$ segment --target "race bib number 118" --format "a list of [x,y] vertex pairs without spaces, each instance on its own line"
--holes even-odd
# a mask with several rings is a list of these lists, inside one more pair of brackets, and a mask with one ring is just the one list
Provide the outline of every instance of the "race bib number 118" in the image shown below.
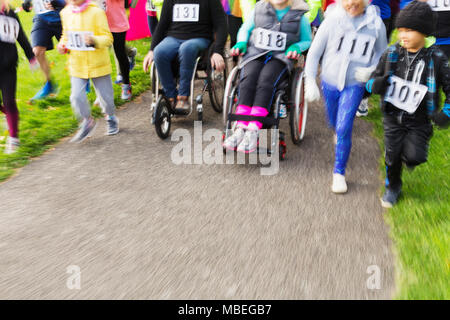
[[199,20],[199,4],[175,4],[173,7],[173,22],[198,22]]
[[287,34],[283,32],[279,32],[265,29],[261,28],[255,29],[255,46],[260,49],[274,51],[284,51],[286,46]]

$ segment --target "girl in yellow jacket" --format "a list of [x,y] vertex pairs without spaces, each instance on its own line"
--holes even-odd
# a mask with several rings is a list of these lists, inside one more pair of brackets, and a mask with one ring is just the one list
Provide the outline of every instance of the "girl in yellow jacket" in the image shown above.
[[71,103],[76,113],[82,120],[79,130],[71,142],[81,142],[92,134],[97,122],[92,118],[90,105],[88,101],[85,88],[90,78],[93,82],[102,108],[107,115],[108,128],[106,134],[113,135],[119,133],[118,120],[115,114],[114,94],[111,77],[112,70],[108,48],[113,44],[113,38],[109,28],[105,12],[97,6],[94,1],[88,0],[68,0],[68,5],[60,12],[63,30],[61,39],[57,49],[61,54],[69,53],[68,63],[71,80]]

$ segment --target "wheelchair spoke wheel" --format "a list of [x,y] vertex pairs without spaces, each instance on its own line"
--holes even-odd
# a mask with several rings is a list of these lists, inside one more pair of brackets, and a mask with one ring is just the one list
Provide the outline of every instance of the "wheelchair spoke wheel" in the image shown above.
[[208,92],[213,109],[218,113],[221,113],[223,110],[223,103],[224,97],[227,78],[227,67],[225,64],[225,69],[221,72],[217,72],[213,70],[207,71],[208,77]]
[[295,96],[293,100],[293,104],[290,115],[290,120],[291,138],[294,144],[300,144],[304,137],[306,125],[308,105],[304,97],[304,83],[303,72],[299,72],[296,76]]
[[168,136],[170,131],[171,123],[171,117],[168,105],[168,101],[163,97],[160,97],[157,103],[155,110],[155,129],[158,136],[162,139],[166,139]]

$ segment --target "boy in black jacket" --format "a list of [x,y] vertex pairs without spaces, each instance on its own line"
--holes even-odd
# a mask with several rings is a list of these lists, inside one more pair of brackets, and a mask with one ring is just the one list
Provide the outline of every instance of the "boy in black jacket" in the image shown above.
[[13,9],[8,6],[4,0],[0,0],[0,89],[1,93],[0,100],[0,111],[5,113],[8,125],[9,131],[5,153],[10,154],[16,151],[19,145],[18,132],[18,123],[19,115],[16,102],[17,66],[18,58],[16,40],[21,45],[31,65],[37,67],[37,63],[29,42],[20,24],[20,22]]
[[[385,138],[386,190],[381,201],[383,207],[390,208],[397,202],[402,187],[401,174],[403,163],[411,169],[418,165],[427,161],[428,147],[433,131],[431,120],[440,127],[447,127],[450,122],[450,70],[447,58],[441,50],[434,46],[425,48],[425,36],[433,33],[433,12],[427,3],[413,1],[399,13],[396,23],[399,33],[400,44],[389,47],[382,57],[373,75],[366,85],[368,92],[382,95],[383,119]],[[446,96],[444,107],[439,111],[439,88],[442,88]]]

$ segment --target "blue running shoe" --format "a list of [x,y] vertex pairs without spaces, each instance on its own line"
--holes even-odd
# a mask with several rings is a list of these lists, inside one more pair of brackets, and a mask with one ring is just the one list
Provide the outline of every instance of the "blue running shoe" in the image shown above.
[[50,95],[50,94],[55,93],[55,88],[51,82],[49,80],[44,86],[31,100],[39,100],[44,99]]

